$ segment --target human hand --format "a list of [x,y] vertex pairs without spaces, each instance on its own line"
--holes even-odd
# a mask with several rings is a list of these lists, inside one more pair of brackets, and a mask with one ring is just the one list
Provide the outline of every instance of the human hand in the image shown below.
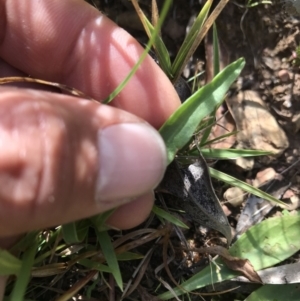
[[[117,228],[130,228],[142,222],[150,212],[153,202],[153,188],[160,182],[166,167],[166,157],[164,143],[158,134],[148,123],[157,129],[180,104],[178,97],[170,82],[152,59],[148,56],[128,84],[112,103],[112,107],[69,96],[38,90],[23,89],[7,86],[0,89],[0,236],[5,238],[0,246],[6,246],[11,236],[35,229],[52,226],[87,217],[114,208],[118,208],[107,223]],[[143,49],[131,36],[82,0],[33,0],[29,1],[15,0],[0,0],[0,76],[25,75],[60,83],[76,88],[98,100],[105,99],[125,77],[141,55]]]

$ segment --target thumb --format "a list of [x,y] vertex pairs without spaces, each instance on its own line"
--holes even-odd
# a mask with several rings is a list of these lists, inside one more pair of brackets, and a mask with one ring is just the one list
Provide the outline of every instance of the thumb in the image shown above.
[[[151,204],[151,190],[160,182],[166,167],[166,151],[163,141],[155,129],[137,117],[121,110],[82,99],[39,91],[8,88],[1,88],[0,111],[0,236],[14,235],[34,229],[51,226],[90,216],[129,202],[142,195]],[[122,213],[122,219],[130,218]]]

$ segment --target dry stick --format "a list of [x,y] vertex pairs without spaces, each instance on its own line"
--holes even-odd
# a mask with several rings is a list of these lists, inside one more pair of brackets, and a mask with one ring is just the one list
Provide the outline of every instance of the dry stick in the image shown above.
[[[135,240],[140,237],[145,237],[147,233],[147,235],[148,235],[152,233],[156,233],[157,229],[145,228],[147,229],[139,229],[124,235],[119,238],[115,241],[113,243],[114,248],[116,248],[125,243],[126,241],[131,240]],[[142,236],[143,235],[145,236]]]
[[[258,283],[263,283],[256,271],[254,269],[250,261],[247,259],[240,258],[232,256],[226,248],[219,246],[214,246],[212,247],[193,248],[188,250],[197,252],[201,254],[208,253],[212,255],[219,255],[223,260],[227,267],[232,270],[240,273],[245,277],[249,279],[250,281]],[[240,262],[243,266],[243,271],[239,265],[235,265],[235,267],[231,264],[235,262]],[[244,269],[246,265],[250,269]],[[247,273],[250,271],[252,273]]]
[[114,301],[116,300],[115,295],[115,280],[111,273],[109,275],[109,287],[110,285],[109,294],[109,301]]
[[85,98],[89,100],[95,101],[97,101],[79,90],[76,89],[63,84],[52,82],[47,81],[39,79],[28,77],[3,77],[5,78],[0,78],[0,85],[11,83],[24,82],[40,84],[50,86],[61,89],[70,93],[76,96]]
[[93,270],[86,276],[82,279],[80,280],[76,283],[67,291],[61,296],[57,299],[54,301],[64,301],[69,300],[83,287],[91,280],[95,277],[98,272],[98,271]]
[[[152,5],[151,3],[152,7],[151,12],[152,16],[151,17],[152,24],[155,28],[157,26],[159,19],[159,14],[156,0],[152,0]],[[161,29],[158,33],[158,36],[161,36]]]
[[[134,272],[127,284],[126,288],[125,288],[123,293],[121,297],[121,301],[122,300],[126,297],[127,297],[137,288],[141,281],[147,269],[151,259],[152,255],[154,251],[154,247],[152,247],[146,254],[143,259],[137,267]],[[160,238],[158,238],[155,243],[156,244],[157,244]],[[133,284],[132,285],[130,284],[135,280]]]

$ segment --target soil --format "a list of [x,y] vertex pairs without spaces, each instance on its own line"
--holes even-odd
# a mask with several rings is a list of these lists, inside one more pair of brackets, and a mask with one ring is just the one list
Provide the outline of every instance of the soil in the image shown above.
[[[291,205],[289,210],[298,210],[300,194],[300,91],[300,69],[297,65],[296,52],[297,47],[300,43],[300,23],[296,13],[291,14],[291,8],[286,10],[283,4],[264,5],[260,4],[252,8],[246,9],[242,1],[230,1],[217,20],[217,25],[220,48],[221,66],[225,66],[243,56],[246,61],[246,65],[238,81],[232,88],[225,104],[219,112],[221,118],[227,112],[226,118],[221,119],[220,124],[228,130],[244,130],[237,127],[236,105],[230,100],[238,95],[249,98],[257,97],[276,122],[276,127],[271,126],[271,132],[264,138],[265,143],[261,146],[265,151],[272,147],[277,151],[276,156],[269,156],[265,158],[258,158],[245,162],[220,161],[214,163],[217,168],[247,182],[259,186],[276,180],[280,177],[289,184],[276,195]],[[197,1],[175,0],[162,30],[162,36],[173,59],[185,37],[187,28],[203,5]],[[127,30],[142,43],[146,43],[147,39],[131,5],[127,0],[121,1],[99,1],[93,0],[94,4],[112,19]],[[204,42],[200,45],[183,74],[188,78],[198,72],[205,71],[199,81],[203,84],[212,79],[212,42],[209,34]],[[232,198],[225,193],[229,187],[220,183],[214,182],[214,187],[234,231],[237,225],[248,196],[241,197],[241,201],[237,203],[233,201],[237,196],[235,191]],[[170,264],[174,278],[178,279],[182,276],[187,277],[200,267],[207,264],[208,258],[196,255],[197,266],[190,261],[183,263],[178,262],[183,259],[183,255],[175,253],[175,262]],[[153,290],[159,283],[155,277],[148,276],[155,271],[149,271],[131,298],[141,300],[155,300]],[[199,232],[185,233],[194,242],[208,241],[212,237],[219,236],[214,232],[203,229]],[[206,300],[243,300],[249,293],[243,292],[243,299],[235,293],[228,294],[224,296],[202,296]],[[250,147],[236,137],[210,147]],[[162,252],[154,252],[151,262],[162,263]],[[270,212],[266,213],[267,217],[281,214],[282,209],[274,206]],[[142,8],[150,15],[149,6],[150,1],[139,1]],[[252,119],[247,124],[248,129],[259,121]],[[278,142],[276,134],[282,130],[283,134]],[[214,131],[216,135],[220,135],[219,128],[215,127]],[[148,269],[154,269],[158,264],[150,264]],[[260,120],[261,124],[268,123],[266,119]],[[250,129],[246,135],[254,135]],[[178,244],[178,239],[174,239],[174,245]],[[125,266],[126,270],[131,271],[131,267]],[[250,141],[254,137],[245,137]],[[159,6],[164,1],[158,1]]]

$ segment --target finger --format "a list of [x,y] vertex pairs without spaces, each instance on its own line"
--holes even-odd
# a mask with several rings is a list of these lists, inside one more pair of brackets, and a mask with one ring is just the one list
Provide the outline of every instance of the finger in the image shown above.
[[[137,61],[143,50],[138,42],[95,9],[83,1],[65,0],[33,0],[29,2],[20,0],[0,0],[0,56],[14,67],[32,76],[62,83],[75,87],[98,100],[103,100],[113,91],[126,76]],[[113,102],[114,105],[132,113],[146,120],[158,128],[180,104],[178,97],[170,82],[153,60],[147,57],[133,78]]]
[[134,227],[140,224],[148,217],[154,203],[154,199],[153,192],[146,195],[139,197],[135,200],[134,200],[129,203],[122,206],[118,207],[111,217],[108,219],[107,224],[114,228],[119,229],[129,229]]
[[24,73],[21,72],[15,68],[8,64],[0,58],[0,77],[4,77],[19,76],[24,76]]
[[158,133],[146,123],[133,115],[111,107],[73,97],[38,91],[7,88],[1,88],[0,105],[0,235],[12,235],[38,228],[64,223],[96,214],[129,202],[139,196],[146,195],[158,184],[162,177],[166,166],[166,153],[164,144]]
[[[27,75],[13,67],[4,61],[0,58],[0,77],[23,77]],[[5,84],[2,86],[11,86],[21,88],[30,88],[39,90],[44,91],[48,91],[57,92],[57,89],[54,88],[49,86],[36,84],[37,83],[21,82],[13,82],[13,81]]]

